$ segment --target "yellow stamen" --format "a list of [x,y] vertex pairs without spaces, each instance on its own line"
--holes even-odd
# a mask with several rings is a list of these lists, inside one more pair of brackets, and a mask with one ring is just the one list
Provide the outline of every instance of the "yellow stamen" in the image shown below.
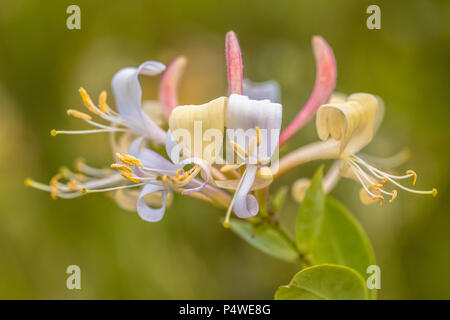
[[417,174],[412,170],[408,170],[407,169],[406,174],[410,174],[413,175],[413,185],[417,184],[416,183],[417,178]]
[[259,126],[255,126],[257,141],[257,146],[259,146],[261,142],[261,132]]
[[56,136],[58,134],[56,130],[54,129],[53,128],[50,132],[50,133],[52,136]]
[[121,164],[114,163],[113,165],[112,163],[110,167],[113,169],[117,169],[122,171],[126,171],[130,173],[134,172],[132,170],[132,169],[125,165]]
[[435,197],[436,197],[438,192],[436,188],[433,188],[431,192],[432,196]]
[[29,178],[26,178],[24,182],[25,186],[29,186],[28,187],[32,185],[33,184],[33,180]]
[[132,156],[127,154],[123,155],[119,153],[116,153],[116,156],[125,164],[131,166],[135,165],[133,166],[143,167],[142,163],[139,160]]
[[62,177],[60,174],[57,174],[50,180],[49,185],[51,188],[51,192],[50,194],[52,199],[55,200],[57,199],[57,195],[58,189],[59,189],[57,184],[58,182]]
[[386,178],[383,179],[379,182],[384,185],[385,184],[388,182],[388,179]]
[[220,168],[220,171],[223,172],[228,172],[237,168],[239,166],[235,164],[227,164]]
[[85,113],[81,112],[77,110],[72,109],[68,109],[67,112],[68,115],[71,116],[84,120],[91,120],[92,118],[91,116]]
[[97,115],[101,115],[100,114],[97,109],[96,109],[94,104],[90,97],[86,91],[83,87],[80,87],[79,90],[80,94],[85,105],[88,110],[93,113]]
[[370,187],[372,187],[376,190],[378,190],[382,188],[384,186],[381,184],[374,184]]
[[78,184],[78,182],[74,179],[73,179],[67,183],[67,187],[69,191],[73,191],[77,188]]
[[246,156],[244,157],[248,157],[248,155],[246,151],[239,145],[233,141],[230,141],[231,146],[233,147],[234,151],[240,153],[240,154]]
[[122,176],[131,181],[136,183],[140,183],[142,181],[139,179],[134,177],[127,171],[122,171],[121,174]]
[[374,200],[380,200],[380,206],[382,206],[384,202],[384,197],[380,195],[376,195],[371,198]]
[[399,193],[395,190],[393,190],[392,193],[392,198],[388,201],[391,203],[395,200],[398,194]]
[[102,91],[100,94],[99,99],[99,108],[103,113],[107,113],[111,110],[110,109],[106,102],[107,96],[107,95],[106,91]]
[[223,227],[227,229],[230,228],[230,222],[226,220],[227,221],[224,221],[222,225],[223,225]]
[[177,178],[177,179],[181,177],[181,179],[183,179],[185,175],[183,174],[185,173],[183,168],[179,168],[181,169],[177,169],[175,173],[175,178]]

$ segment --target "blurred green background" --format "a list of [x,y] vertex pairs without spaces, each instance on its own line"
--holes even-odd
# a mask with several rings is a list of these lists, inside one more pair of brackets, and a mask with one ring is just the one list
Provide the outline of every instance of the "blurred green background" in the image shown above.
[[[297,267],[264,255],[221,226],[220,220],[224,212],[200,201],[177,197],[161,222],[153,224],[142,221],[136,214],[121,210],[107,195],[92,195],[73,200],[51,200],[49,194],[24,187],[23,182],[27,176],[46,183],[61,165],[71,165],[74,159],[82,155],[93,166],[107,166],[111,160],[107,135],[50,137],[49,130],[86,128],[78,121],[65,115],[66,108],[82,106],[77,90],[82,85],[95,96],[103,89],[110,90],[110,79],[118,69],[152,59],[167,62],[182,53],[190,60],[181,88],[180,102],[192,104],[205,102],[226,93],[226,79],[224,59],[224,35],[231,28],[238,34],[243,52],[245,76],[257,81],[273,79],[281,84],[285,126],[307,100],[314,83],[315,68],[310,42],[313,35],[322,35],[334,49],[338,65],[338,91],[348,93],[362,91],[380,95],[386,103],[385,119],[375,139],[365,152],[388,157],[407,146],[413,156],[398,172],[411,168],[419,173],[417,188],[437,187],[439,193],[436,198],[402,193],[393,205],[365,207],[358,200],[359,185],[349,180],[341,181],[332,194],[352,210],[369,234],[382,272],[380,299],[450,299],[449,140],[450,1],[142,1],[42,1],[0,0],[0,203],[0,298],[67,299],[130,299],[200,299],[271,299],[278,286],[289,282]],[[82,274],[82,290],[67,290],[65,269],[70,264],[80,265]],[[287,150],[318,139],[314,124],[309,124],[288,143]],[[381,6],[381,30],[367,30],[365,10],[370,3]],[[67,30],[66,9],[71,3],[81,6],[81,30]],[[297,169],[276,183],[271,190],[303,176],[310,176],[319,163],[313,163]],[[145,82],[145,98],[155,98],[157,84],[157,80]],[[296,210],[296,204],[290,199],[284,210]]]

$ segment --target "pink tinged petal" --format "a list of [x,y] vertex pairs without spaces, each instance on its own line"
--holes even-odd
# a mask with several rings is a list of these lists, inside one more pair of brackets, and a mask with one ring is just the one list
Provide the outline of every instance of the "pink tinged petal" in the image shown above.
[[165,69],[165,65],[159,62],[153,61],[146,61],[137,68],[130,67],[119,70],[114,76],[112,80],[112,89],[115,97],[117,108],[121,116],[125,119],[132,130],[139,131],[136,133],[144,135],[153,140],[160,143],[164,143],[166,134],[161,128],[142,111],[142,89],[138,77],[141,73],[143,75],[154,76],[159,74]]
[[241,218],[249,218],[254,216],[258,213],[259,209],[258,203],[256,199],[252,194],[248,194],[254,182],[257,170],[257,166],[249,165],[246,170],[242,178],[243,179],[240,188],[236,192],[233,207],[233,209],[236,215]]
[[173,60],[168,66],[166,70],[163,74],[161,80],[159,90],[159,99],[163,108],[164,115],[168,119],[172,110],[178,106],[178,88],[180,80],[184,72],[187,62],[186,57],[180,56]]
[[313,91],[309,99],[303,109],[299,112],[295,118],[282,133],[280,139],[280,146],[292,136],[310,120],[315,114],[318,108],[329,100],[334,90],[336,83],[336,78],[337,74],[335,58],[332,49],[324,39],[319,36],[314,36],[312,42],[317,67],[316,68],[316,79]]
[[[164,215],[165,211],[167,195],[169,191],[160,185],[156,185],[148,184],[143,187],[143,188],[138,198],[137,203],[137,211],[140,217],[144,220],[150,222],[156,222],[161,220]],[[144,196],[154,192],[158,192],[162,190],[162,199],[161,208],[152,208],[145,203]]]
[[234,93],[237,94],[242,94],[243,90],[243,69],[241,52],[238,40],[236,35],[233,31],[229,31],[226,35],[226,61],[227,65],[228,85],[228,91],[230,95]]

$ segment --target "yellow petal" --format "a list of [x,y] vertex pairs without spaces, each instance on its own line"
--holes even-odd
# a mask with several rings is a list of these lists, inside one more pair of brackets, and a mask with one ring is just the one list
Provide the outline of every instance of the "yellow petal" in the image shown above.
[[182,158],[200,158],[211,164],[219,156],[223,142],[224,124],[225,109],[227,102],[227,97],[221,97],[202,105],[188,105],[176,107],[172,112],[169,119],[169,126],[172,137],[178,144],[182,152]]
[[[271,184],[273,180],[273,176],[271,171],[269,167],[265,166],[258,169],[254,182],[250,190],[256,190],[264,188]],[[212,182],[218,187],[224,189],[236,190],[237,187],[241,179],[232,179],[228,180],[216,180]]]
[[299,203],[303,202],[306,192],[310,185],[311,181],[310,179],[306,178],[303,178],[296,180],[292,186],[291,193],[294,199]]
[[316,128],[320,139],[326,140],[330,134],[332,138],[341,142],[340,149],[341,153],[354,154],[369,143],[373,139],[375,120],[378,107],[378,101],[376,97],[372,95],[363,93],[357,93],[349,96],[345,102],[341,103],[335,103],[322,105],[317,112],[316,123]]

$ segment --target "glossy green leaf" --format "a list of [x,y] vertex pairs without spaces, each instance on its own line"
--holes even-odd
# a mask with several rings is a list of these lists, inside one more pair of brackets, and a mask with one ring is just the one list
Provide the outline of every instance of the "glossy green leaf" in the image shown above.
[[324,264],[306,268],[296,274],[288,285],[279,287],[275,295],[275,300],[361,300],[368,299],[368,293],[365,285],[365,281],[359,273],[353,269],[348,267],[338,265]]
[[302,202],[295,226],[296,244],[300,251],[304,253],[308,253],[314,242],[321,228],[323,220],[325,208],[325,196],[322,185],[323,170],[323,166],[317,170],[305,195],[304,201]]
[[[296,227],[296,242],[300,251],[309,260],[311,264],[322,264],[327,263],[343,265],[355,269],[364,279],[369,276],[366,272],[368,266],[375,264],[375,260],[373,250],[368,238],[363,229],[353,216],[345,207],[335,200],[330,197],[324,197],[321,186],[322,182],[321,169],[316,174],[309,189],[306,194],[305,199],[306,205],[302,204],[297,218]],[[370,290],[371,297],[375,298],[376,294],[376,290]]]
[[290,239],[278,229],[275,226],[267,225],[255,228],[250,222],[234,219],[230,220],[230,227],[235,233],[255,247],[259,249],[265,253],[277,258],[290,262],[298,261],[298,252]]

